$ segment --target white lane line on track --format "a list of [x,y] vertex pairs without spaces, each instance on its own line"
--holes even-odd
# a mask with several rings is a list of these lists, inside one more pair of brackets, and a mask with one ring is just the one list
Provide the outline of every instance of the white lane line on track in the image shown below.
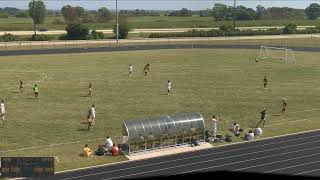
[[[281,154],[273,155],[260,158],[249,159],[247,160],[241,161],[225,164],[209,167],[197,169],[191,171],[187,171],[180,173],[176,173],[179,174],[183,174],[198,171],[203,170],[210,169],[218,167],[224,167],[222,166],[232,165],[244,162],[260,159],[277,156],[286,154],[290,154],[288,153],[283,153]],[[197,163],[194,163],[182,165],[165,168],[153,170],[151,171],[146,171],[138,173],[123,175],[125,176],[121,176],[110,178],[104,179],[102,180],[107,180],[116,179],[124,177],[137,175],[159,171],[170,169],[178,167],[181,167],[195,164],[199,164],[199,162]],[[290,159],[283,160],[283,161],[287,161],[296,159],[300,159],[305,157],[309,157],[320,154],[320,153],[315,153],[317,154],[313,154],[299,157]],[[311,149],[315,149],[320,148],[320,147],[317,147],[313,148],[308,148]],[[307,150],[306,149],[297,151],[296,152]],[[295,151],[291,152],[289,153],[295,153],[293,152]],[[200,162],[200,163],[204,163],[202,162]]]
[[315,170],[306,171],[299,173],[293,175],[299,175],[306,174],[312,172],[320,171],[320,169],[313,169]]
[[[282,162],[290,161],[291,160],[300,159],[305,157],[309,157],[317,155],[319,155],[320,153],[316,153],[316,154],[307,155],[305,156],[301,156],[296,158],[292,158],[284,160],[276,161],[268,163],[261,164],[253,166],[251,166],[247,167],[234,170],[234,171],[238,171],[252,168],[259,167],[263,166],[277,163]],[[315,149],[317,149],[316,147]]]
[[[132,169],[155,165],[172,162],[180,161],[182,160],[196,158],[200,157],[202,156],[200,156],[195,157],[191,157],[178,159],[167,161],[160,162],[156,163],[148,164],[132,167],[114,170],[112,171],[102,172],[89,174],[81,176],[79,176],[63,179],[64,180],[72,179],[76,178],[89,176],[94,175],[105,174],[115,172]],[[219,160],[228,159],[236,157],[240,157],[246,155],[255,154],[279,149],[283,149],[283,148],[299,146],[316,142],[320,142],[320,140],[315,141],[309,142],[304,143],[287,146],[271,149],[270,149],[259,151],[248,153],[232,156],[225,157],[211,160],[201,161],[200,162],[185,164],[181,166],[184,166],[198,164],[206,162],[210,162]],[[317,147],[313,148],[309,148],[311,149],[315,149],[320,148],[320,147]],[[218,154],[225,153],[225,151],[221,151],[223,152],[217,153]],[[298,150],[300,151],[304,151],[308,149],[302,149],[304,150]],[[177,167],[181,167],[179,166],[175,166],[172,168]],[[208,154],[204,155],[203,156],[208,156]],[[216,154],[214,153],[213,153],[210,154]]]
[[[123,161],[121,162],[111,163],[87,167],[74,169],[62,171],[57,172],[54,174],[57,174],[71,172],[83,170],[87,170],[100,167],[104,167],[117,164],[124,164],[132,162],[133,161]],[[293,135],[297,135],[305,133],[315,132],[320,130],[320,129],[314,129],[316,130],[312,130],[295,133],[288,134],[277,136],[269,137],[256,140],[255,142],[266,140],[279,138],[284,137],[288,137]],[[277,144],[279,143],[292,141],[309,138],[310,137],[305,137],[301,138],[289,140],[286,140],[273,143],[266,144],[262,145],[255,146],[244,148],[239,148],[242,149],[249,149],[253,147],[258,147],[273,144]],[[228,144],[220,146],[212,147],[213,148],[220,148],[237,145],[238,144],[252,143],[253,142],[244,141],[242,142],[240,142]],[[151,159],[162,158],[160,157],[155,157],[151,158],[148,159]],[[231,152],[236,150],[231,150],[229,151],[223,151],[226,152]],[[140,159],[142,160],[134,160],[137,161],[142,161],[145,159]],[[315,136],[311,136],[313,137],[317,137],[317,135]]]
[[268,173],[282,170],[287,169],[288,169],[301,166],[312,164],[320,162],[320,160],[318,161],[314,161],[306,163],[295,165],[282,168],[272,170],[264,172],[264,173]]

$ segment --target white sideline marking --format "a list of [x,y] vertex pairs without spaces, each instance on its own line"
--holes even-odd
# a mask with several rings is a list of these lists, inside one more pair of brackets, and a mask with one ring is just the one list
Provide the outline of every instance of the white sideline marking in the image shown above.
[[[0,152],[7,152],[23,150],[33,149],[46,147],[55,146],[70,144],[74,144],[84,142],[99,140],[104,139],[106,138],[99,138],[97,139],[85,140],[77,141],[73,141],[62,143],[58,143],[45,145],[41,146],[37,146],[22,148],[13,149],[1,151]],[[315,131],[320,130],[320,129],[316,129],[314,130],[306,131],[295,133],[289,134],[278,136],[270,137],[273,138],[280,137],[288,135],[288,136],[291,135],[303,133]],[[310,109],[301,111],[297,111],[289,113],[286,114],[288,114],[302,112],[309,111],[320,110],[320,108],[315,108],[317,109]],[[272,126],[277,125],[279,124],[270,124],[272,125],[267,125],[264,127],[268,127]],[[115,136],[115,138],[121,138],[121,136]],[[230,143],[232,144],[228,144],[228,145],[237,144],[239,143]],[[268,138],[263,138],[259,140],[267,139]],[[29,71],[32,72],[37,72],[35,71]],[[245,143],[243,142],[238,142],[241,143]],[[286,121],[286,122],[290,122],[290,121]],[[293,121],[291,121],[291,122],[295,122]],[[297,119],[296,121],[298,121]],[[224,146],[226,146],[225,144]]]
[[[184,166],[198,164],[206,162],[211,162],[226,159],[237,157],[240,157],[245,155],[256,154],[258,153],[271,151],[285,148],[299,146],[316,142],[319,142],[320,140],[316,140],[318,141],[315,141],[304,143],[287,146],[285,146],[277,148],[270,149],[259,151],[242,154],[215,159],[211,160],[201,161],[200,162],[185,164],[181,166]],[[156,165],[175,161],[180,161],[182,160],[195,158],[202,157],[200,156],[195,157],[193,156],[191,157],[178,159],[166,161],[164,161],[157,163],[148,164],[132,167],[114,170],[112,171],[102,172],[84,175],[83,176],[79,176],[63,179],[64,180],[72,179],[80,177],[84,177],[94,175],[112,173],[110,172],[114,172],[126,170],[143,167],[148,166]],[[206,156],[216,154],[221,154],[234,151],[241,150],[241,147],[240,149],[233,150],[229,151],[224,151],[216,153],[212,153],[204,155],[201,155],[204,156]],[[311,148],[308,149],[316,149],[320,148],[320,147],[315,147]],[[306,149],[301,149],[303,150],[299,150],[296,152],[308,150]],[[171,167],[168,169],[176,167],[180,167],[180,165],[178,166]],[[244,148],[242,148],[242,149],[246,149]],[[291,153],[293,152],[288,152]]]
[[[86,167],[82,168],[79,168],[67,170],[56,172],[56,174],[68,172],[71,172],[81,170],[90,169],[98,167],[110,166],[116,164],[120,164],[129,163],[129,161],[123,161],[121,162],[111,163],[99,165]],[[315,132],[320,130],[320,129],[316,129],[314,130],[310,130],[301,132],[293,133],[277,136],[270,137],[258,139],[254,141],[258,141],[272,139],[288,136],[301,134],[311,132]],[[239,142],[235,143],[227,144],[219,146],[211,147],[214,148],[220,148],[224,147],[231,146],[238,144],[251,143],[248,141],[242,141],[244,142]],[[288,142],[286,141],[279,141],[282,142]],[[142,159],[140,160],[135,160],[138,161],[142,161]],[[155,158],[154,156],[153,158],[149,158],[151,159]],[[289,139],[288,141],[290,141]],[[130,162],[132,162],[131,160]]]
[[313,164],[319,162],[320,162],[320,160],[318,161],[314,161],[310,162],[297,165],[285,167],[286,168],[281,168],[268,171],[267,171],[263,173],[268,173],[277,171],[281,170],[288,169],[295,167],[303,166],[304,165]]
[[293,175],[299,175],[308,173],[318,171],[320,171],[320,169],[313,169],[315,170],[306,171],[299,173]]
[[[305,149],[302,150],[285,153],[278,154],[269,156],[267,156],[259,158],[255,158],[242,161],[235,162],[231,163],[225,164],[209,167],[198,169],[190,171],[186,171],[181,173],[176,173],[179,174],[183,174],[196,171],[208,169],[219,167],[223,167],[224,166],[236,164],[249,161],[271,157],[287,154],[297,152],[307,150]],[[142,174],[159,171],[170,169],[178,167],[188,166],[190,165],[202,163],[209,162],[207,161],[203,161],[201,162],[193,163],[181,165],[165,168],[153,170],[151,171],[147,171],[138,173],[123,175],[125,176],[119,176],[117,177],[104,179],[104,180],[111,179],[116,179],[124,177],[137,175]],[[294,159],[298,159],[306,157],[308,157],[320,154],[320,153],[315,153],[317,154],[308,155],[295,158],[283,160],[284,161],[292,160]],[[308,148],[311,149],[315,149],[320,148],[320,147],[315,147],[317,148]],[[211,159],[210,161],[212,161]],[[276,162],[278,162],[277,160]]]
[[265,125],[265,127],[270,127],[278,125],[291,123],[296,122],[303,121],[307,121],[305,120],[309,121],[311,119],[298,119],[300,120],[286,121],[280,123],[276,123],[268,125]]

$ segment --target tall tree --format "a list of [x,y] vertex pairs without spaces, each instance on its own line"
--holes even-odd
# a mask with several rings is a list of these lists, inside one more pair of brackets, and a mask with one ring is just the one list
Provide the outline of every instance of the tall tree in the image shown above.
[[69,23],[70,23],[74,22],[79,21],[79,17],[77,11],[75,10],[77,9],[69,5],[67,5],[62,7],[61,12],[65,21]]
[[313,20],[317,19],[320,15],[320,5],[316,3],[314,3],[310,4],[305,10],[305,13],[308,18],[309,19]]
[[78,17],[81,18],[83,17],[85,13],[85,9],[83,7],[77,6],[75,7],[74,7]]
[[109,22],[112,18],[112,13],[105,7],[100,7],[102,8],[98,9],[98,16],[97,18],[98,22]]
[[[128,34],[132,29],[132,28],[128,23],[127,18],[124,16],[120,16],[119,21],[119,39],[123,39],[127,38]],[[114,34],[116,35],[117,29],[116,24],[113,29]]]
[[259,5],[257,6],[256,7],[256,19],[261,19],[261,18],[265,12],[266,10],[263,6]]
[[33,7],[33,1],[29,2],[29,16],[32,17],[32,18],[35,22],[35,24],[43,24],[45,19],[46,13],[46,7],[43,1],[39,0],[35,0],[35,7]]

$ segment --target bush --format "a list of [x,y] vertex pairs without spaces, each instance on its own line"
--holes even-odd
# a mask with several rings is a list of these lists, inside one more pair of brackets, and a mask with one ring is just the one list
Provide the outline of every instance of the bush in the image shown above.
[[293,24],[288,24],[288,26],[287,24],[283,30],[283,34],[292,34],[296,33],[297,29],[297,25]]
[[226,32],[233,31],[234,27],[233,29],[233,26],[229,25],[221,25],[219,28],[219,30]]
[[33,34],[31,38],[31,41],[48,41],[52,39],[50,36],[43,34],[35,34],[37,35]]
[[97,32],[97,31],[93,29],[91,32],[91,34],[89,34],[86,38],[87,40],[92,39],[104,39],[104,35],[103,32]]
[[11,34],[6,34],[2,36],[0,36],[0,41],[3,42],[16,41],[17,38],[15,38],[17,37]]
[[89,32],[89,28],[86,26],[80,23],[77,23],[73,24],[68,24],[65,29],[67,32],[67,36],[61,36],[67,39],[65,40],[84,40],[88,38]]
[[[127,38],[128,34],[131,30],[132,29],[128,23],[126,17],[122,16],[121,16],[119,20],[120,24],[119,22],[119,39],[123,39]],[[116,24],[113,29],[113,31],[115,35],[116,38],[117,29]]]

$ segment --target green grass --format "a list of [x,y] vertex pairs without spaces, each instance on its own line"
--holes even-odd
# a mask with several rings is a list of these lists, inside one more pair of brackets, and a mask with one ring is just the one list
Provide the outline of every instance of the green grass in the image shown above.
[[[318,119],[320,112],[318,104],[320,100],[319,91],[320,83],[317,78],[320,74],[319,53],[296,52],[296,63],[284,63],[273,61],[254,62],[252,58],[260,52],[256,50],[196,49],[175,50],[160,50],[78,54],[21,56],[11,57],[0,57],[0,98],[5,100],[7,107],[7,119],[3,128],[0,128],[0,156],[56,156],[56,170],[62,170],[125,160],[124,155],[117,158],[111,157],[99,157],[83,158],[78,156],[86,142],[94,149],[103,142],[103,138],[108,135],[114,138],[116,144],[121,142],[122,120],[141,118],[181,112],[201,112],[206,121],[206,126],[210,128],[210,118],[213,112],[218,116],[219,120],[218,130],[223,134],[233,121],[237,121],[246,130],[257,124],[259,113],[266,106],[268,112],[267,121],[268,127],[264,128],[264,137],[272,136],[320,128],[320,123]],[[96,125],[89,133],[80,122],[84,121],[88,109],[93,102],[96,106],[97,116]],[[281,99],[284,95],[288,100],[288,116],[283,120],[279,115],[281,108]],[[31,88],[36,83],[40,86],[39,102],[33,99]],[[165,95],[165,83],[169,78],[174,83],[171,96]],[[143,77],[142,67],[147,63],[151,63],[151,73],[149,77]],[[68,143],[61,145],[55,145],[32,149],[9,151],[13,149],[47,145],[56,143]],[[85,97],[90,79],[93,83],[93,98]],[[17,93],[19,78],[25,82],[25,93]],[[269,78],[269,89],[265,90],[261,87],[264,74]],[[129,63],[133,64],[134,74],[131,79],[127,74],[127,67]]]
[[[144,16],[140,17],[129,17],[128,22],[135,28],[205,28],[218,27],[223,24],[233,25],[233,21],[214,21],[212,17],[199,17],[195,16],[191,17],[180,17],[158,16],[153,17],[149,16]],[[237,21],[236,24],[238,27],[257,26],[275,26],[286,25],[292,23],[302,26],[303,25],[320,25],[320,20],[306,20],[267,20],[245,21]],[[11,17],[7,18],[0,18],[0,31],[19,30],[33,30],[33,23],[31,18],[20,18]],[[60,25],[52,24],[53,20],[56,18],[62,19],[62,17],[46,17],[44,25],[39,25],[46,27],[50,30],[63,30],[66,25]],[[115,19],[107,23],[86,23],[90,26],[96,27],[96,29],[112,29],[115,23]]]

